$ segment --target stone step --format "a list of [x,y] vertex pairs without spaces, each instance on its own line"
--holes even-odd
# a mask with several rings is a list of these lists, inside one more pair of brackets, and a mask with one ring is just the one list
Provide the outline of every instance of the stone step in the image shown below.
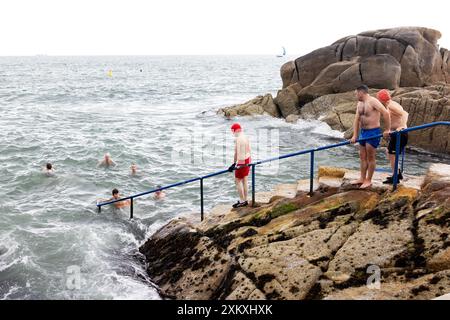
[[298,186],[298,184],[279,184],[281,185],[276,185],[275,188],[274,192],[276,196],[278,196],[292,199],[293,197],[294,199],[297,194]]

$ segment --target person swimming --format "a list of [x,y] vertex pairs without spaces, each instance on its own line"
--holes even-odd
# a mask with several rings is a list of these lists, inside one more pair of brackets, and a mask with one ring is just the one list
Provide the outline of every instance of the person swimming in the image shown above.
[[107,168],[111,166],[115,166],[117,165],[112,159],[109,153],[106,153],[104,156],[104,158],[98,162],[97,167],[103,167]]
[[[154,195],[154,199],[159,200],[163,199],[164,197],[165,199],[166,194],[163,190],[159,190],[160,191],[156,191]],[[157,186],[158,189],[162,188],[162,186],[160,185]]]
[[55,174],[55,172],[52,164],[51,163],[47,163],[45,167],[43,168],[43,172],[45,175],[51,177],[49,176],[54,176]]
[[[112,191],[112,197],[108,199],[100,199],[96,201],[98,202],[107,202],[117,200],[121,198],[121,196],[118,189],[116,188],[115,187]],[[114,207],[118,209],[130,206],[130,200],[124,200],[122,201],[121,201],[113,203]]]
[[136,174],[137,176],[137,165],[133,163],[130,168],[131,170],[131,175],[135,176]]

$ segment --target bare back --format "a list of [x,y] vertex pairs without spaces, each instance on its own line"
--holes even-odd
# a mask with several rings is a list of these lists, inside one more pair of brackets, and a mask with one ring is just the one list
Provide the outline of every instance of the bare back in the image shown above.
[[379,102],[377,101],[375,102],[376,99],[372,97],[369,97],[366,102],[361,102],[363,101],[358,102],[357,109],[359,116],[360,121],[360,125],[362,129],[372,129],[380,127],[380,121],[381,115],[379,111],[374,107],[374,103]]
[[250,156],[250,145],[249,140],[245,134],[241,133],[236,139],[236,152],[237,160],[238,162],[242,162],[249,158]]
[[392,100],[388,103],[387,108],[390,114],[391,120],[391,129],[392,131],[396,131],[398,129],[402,129],[407,128],[408,115],[410,115],[403,108],[400,104]]

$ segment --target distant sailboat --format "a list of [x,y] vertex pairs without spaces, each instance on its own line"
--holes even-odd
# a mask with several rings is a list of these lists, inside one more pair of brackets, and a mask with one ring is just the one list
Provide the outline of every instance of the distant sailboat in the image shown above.
[[283,53],[281,55],[277,55],[277,57],[282,57],[286,56],[286,51],[285,47],[282,47]]

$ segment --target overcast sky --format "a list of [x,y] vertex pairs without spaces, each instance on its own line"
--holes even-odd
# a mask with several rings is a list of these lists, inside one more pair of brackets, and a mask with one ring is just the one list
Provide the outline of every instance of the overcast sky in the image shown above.
[[368,30],[398,26],[421,26],[438,29],[444,34],[439,44],[450,49],[450,7],[447,0],[411,0],[407,1],[381,0],[343,0],[339,1],[311,0],[306,1],[298,0],[152,0],[0,0],[0,55],[33,55],[37,54],[60,55],[129,55],[178,54],[278,54],[284,45],[290,55],[299,55],[332,43],[342,37]]

